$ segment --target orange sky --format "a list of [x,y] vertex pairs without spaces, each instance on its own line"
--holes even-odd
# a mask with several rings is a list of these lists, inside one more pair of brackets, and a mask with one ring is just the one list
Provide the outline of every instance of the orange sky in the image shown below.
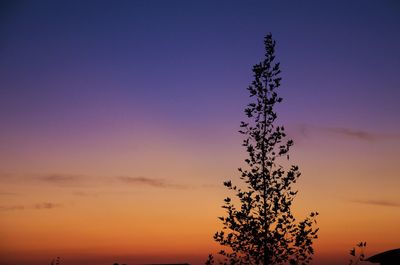
[[282,86],[279,91],[284,100],[277,108],[279,125],[284,125],[295,144],[290,153],[291,163],[299,165],[302,174],[296,186],[299,191],[293,208],[299,219],[312,211],[318,211],[319,238],[315,246],[315,265],[347,264],[349,250],[360,241],[368,241],[367,255],[400,246],[400,182],[399,169],[400,147],[400,63],[399,4],[395,1],[280,1],[177,1],[72,1],[2,1],[0,8],[0,265],[49,264],[52,258],[61,255],[63,265],[109,265],[116,262],[132,265],[140,263],[189,262],[194,265],[202,264],[210,253],[219,249],[211,237],[222,227],[217,217],[224,214],[221,204],[228,193],[221,183],[229,178],[237,182],[237,168],[244,166],[245,152],[241,146],[242,138],[237,132],[249,99],[246,89],[252,80],[252,66],[261,60],[264,52],[263,37],[269,31],[277,41],[276,54],[282,70]]
[[[104,260],[117,259],[121,262],[161,262],[175,259],[196,263],[218,247],[212,240],[212,234],[221,227],[217,219],[223,212],[220,207],[222,200],[228,193],[222,186],[222,181],[230,176],[237,176],[235,168],[241,165],[244,154],[237,145],[238,137],[232,133],[225,141],[227,148],[215,149],[211,155],[200,147],[197,151],[190,153],[187,146],[178,139],[153,144],[142,142],[146,147],[137,146],[136,150],[120,152],[118,157],[109,156],[109,152],[98,153],[96,147],[79,154],[94,162],[78,166],[75,170],[67,163],[75,158],[70,153],[56,154],[43,149],[43,157],[25,156],[31,160],[29,167],[26,162],[16,172],[16,166],[3,167],[1,182],[1,193],[3,204],[0,214],[1,254],[12,265],[32,254],[42,262],[58,255],[67,260]],[[399,157],[400,141],[385,140],[367,141],[316,129],[305,134],[295,126],[290,131],[299,139],[292,152],[291,159],[301,165],[302,173],[298,186],[299,192],[295,206],[296,213],[300,217],[313,210],[319,211],[320,238],[316,242],[316,262],[332,255],[345,261],[348,249],[360,240],[368,242],[367,254],[399,246],[400,232],[397,228],[400,217],[398,188],[400,181],[397,177],[395,157]],[[37,168],[44,165],[43,160],[57,167],[39,172]],[[135,161],[135,151],[147,149],[147,154]],[[61,160],[66,161],[67,172],[61,172],[62,164],[56,164]],[[131,158],[132,163],[120,165]],[[153,164],[148,158],[158,162]],[[107,156],[107,164],[103,159]]]

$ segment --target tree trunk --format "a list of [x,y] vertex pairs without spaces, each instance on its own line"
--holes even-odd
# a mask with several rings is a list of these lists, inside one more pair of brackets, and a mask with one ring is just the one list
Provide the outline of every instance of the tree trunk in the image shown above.
[[264,245],[264,256],[263,265],[267,265],[269,264],[268,251],[265,243]]

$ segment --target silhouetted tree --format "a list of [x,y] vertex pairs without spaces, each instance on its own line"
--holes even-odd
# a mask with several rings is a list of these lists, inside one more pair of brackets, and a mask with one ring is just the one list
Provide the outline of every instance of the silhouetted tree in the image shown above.
[[60,263],[60,257],[57,257],[51,261],[51,265],[59,265]]
[[359,265],[365,258],[365,254],[366,242],[361,242],[356,245],[358,249],[358,251],[355,250],[357,249],[353,247],[350,251],[351,258],[349,262],[349,265]]
[[[244,109],[248,120],[241,123],[239,132],[245,136],[243,144],[247,151],[248,157],[245,161],[247,165],[246,169],[239,168],[240,178],[244,182],[242,187],[234,185],[230,180],[223,184],[235,194],[234,200],[227,196],[222,207],[226,210],[227,217],[219,217],[223,224],[223,229],[214,235],[214,239],[224,247],[219,253],[222,257],[219,264],[250,264],[254,265],[287,264],[308,264],[312,257],[313,251],[312,243],[317,237],[318,229],[314,229],[315,218],[318,213],[313,212],[304,220],[297,222],[291,211],[291,206],[297,192],[292,187],[300,175],[298,166],[293,165],[286,171],[282,165],[282,161],[289,160],[289,149],[293,144],[293,140],[285,140],[286,135],[283,126],[274,126],[277,115],[274,108],[276,104],[283,100],[276,92],[281,82],[279,63],[275,63],[275,42],[270,33],[264,38],[265,50],[265,57],[263,61],[253,66],[254,80],[248,88],[252,102]],[[210,256],[206,264],[214,264],[213,256]]]

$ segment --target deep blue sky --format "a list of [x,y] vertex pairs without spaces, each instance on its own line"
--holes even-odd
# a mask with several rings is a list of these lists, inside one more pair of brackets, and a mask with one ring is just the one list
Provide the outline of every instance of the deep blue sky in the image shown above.
[[10,2],[3,3],[0,28],[2,39],[0,48],[1,108],[1,120],[23,122],[37,118],[39,123],[60,115],[75,118],[82,115],[82,110],[109,108],[113,111],[131,111],[139,109],[143,115],[173,117],[171,122],[190,122],[191,117],[208,120],[212,112],[218,121],[229,113],[245,102],[245,88],[251,79],[251,66],[261,58],[263,36],[268,32],[272,32],[277,41],[278,59],[282,62],[284,87],[283,93],[291,107],[293,120],[300,122],[324,122],[328,124],[358,127],[368,129],[379,129],[370,123],[371,119],[393,128],[400,107],[397,101],[399,97],[400,37],[398,33],[400,5],[394,1],[354,1],[309,1],[305,3],[254,1],[248,4],[238,1],[199,2],[189,1],[122,1],[115,5],[106,1],[66,1]]

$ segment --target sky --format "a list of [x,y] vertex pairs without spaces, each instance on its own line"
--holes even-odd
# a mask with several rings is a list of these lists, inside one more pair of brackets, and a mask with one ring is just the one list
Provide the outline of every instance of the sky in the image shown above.
[[221,183],[228,179],[238,182],[237,168],[243,166],[246,154],[241,146],[242,137],[238,132],[240,121],[246,119],[243,110],[249,100],[246,88],[252,81],[252,65],[259,62],[264,54],[263,37],[270,31],[277,42],[276,57],[281,64],[283,78],[280,93],[284,100],[278,107],[278,124],[284,125],[295,144],[290,153],[290,162],[299,165],[302,174],[296,187],[299,191],[293,210],[300,219],[312,211],[318,211],[319,238],[315,243],[314,264],[329,265],[347,264],[348,250],[361,241],[367,241],[367,256],[400,246],[400,179],[398,168],[400,153],[400,32],[400,4],[396,1],[87,1],[41,1],[1,1],[0,9],[0,265],[46,264],[59,255],[63,265],[104,265],[116,262],[129,264],[177,262],[203,264],[209,253],[214,253],[220,248],[211,238],[222,226],[217,217],[223,215],[222,201],[229,193]]

